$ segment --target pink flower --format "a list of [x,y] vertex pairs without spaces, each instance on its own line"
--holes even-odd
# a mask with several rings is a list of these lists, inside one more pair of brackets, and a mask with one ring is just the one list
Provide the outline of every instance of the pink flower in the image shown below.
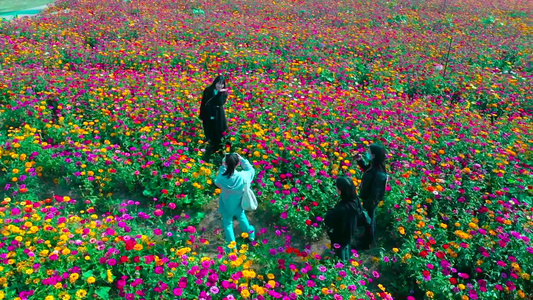
[[184,291],[180,288],[176,288],[173,290],[173,294],[176,296],[181,296],[183,292]]
[[113,266],[116,265],[117,262],[116,259],[112,258],[108,260],[107,263],[109,266]]
[[154,229],[154,234],[158,236],[162,234],[162,230],[157,228],[158,229]]
[[191,233],[195,233],[196,232],[196,228],[193,226],[188,226],[184,231]]

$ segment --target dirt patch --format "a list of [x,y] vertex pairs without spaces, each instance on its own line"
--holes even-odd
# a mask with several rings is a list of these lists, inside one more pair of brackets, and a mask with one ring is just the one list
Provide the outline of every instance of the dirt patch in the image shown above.
[[[276,218],[270,214],[270,212],[259,209],[253,212],[247,212],[246,214],[250,223],[259,231],[262,229],[267,229],[266,233],[258,238],[262,239],[275,240],[284,239],[288,234],[291,238],[291,246],[295,248],[302,249],[306,248],[314,252],[321,254],[326,251],[329,240],[325,234],[320,239],[313,241],[303,239],[300,234],[296,233],[285,227],[280,227],[275,224]],[[198,224],[197,229],[202,233],[202,237],[207,239],[210,243],[206,250],[210,252],[217,252],[217,247],[223,247],[225,244],[222,226],[222,215],[217,211],[218,207],[218,198],[214,198],[205,208],[204,213],[206,214],[203,220]],[[241,233],[238,222],[234,219],[234,228],[235,236],[239,237]],[[237,242],[245,242],[241,239],[237,238]],[[281,233],[278,237],[276,233],[277,230]]]

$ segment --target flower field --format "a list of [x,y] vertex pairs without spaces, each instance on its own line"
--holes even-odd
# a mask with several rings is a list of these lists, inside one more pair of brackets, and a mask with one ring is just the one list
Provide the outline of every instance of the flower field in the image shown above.
[[[140,1],[62,0],[38,16],[0,22],[0,210],[2,239],[0,243],[0,299],[304,299],[531,299],[533,295],[533,176],[532,4],[526,1],[370,1],[224,0],[217,2],[154,0]],[[228,75],[230,94],[226,107],[229,129],[224,139],[226,151],[235,151],[251,160],[258,172],[253,185],[261,204],[258,213],[269,218],[253,243],[232,245],[239,251],[223,255],[219,229],[199,226],[220,191],[212,184],[218,166],[201,160],[206,147],[198,114],[201,92],[219,72]],[[374,142],[383,143],[388,151],[389,180],[386,196],[377,212],[379,237],[376,248],[355,254],[349,262],[340,263],[304,245],[322,238],[324,213],[336,203],[334,179],[341,174],[362,178],[352,156]]]

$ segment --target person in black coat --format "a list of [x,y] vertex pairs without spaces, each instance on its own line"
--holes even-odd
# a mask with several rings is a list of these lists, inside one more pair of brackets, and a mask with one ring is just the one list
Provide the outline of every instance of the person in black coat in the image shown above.
[[365,234],[361,244],[357,245],[359,249],[369,249],[375,238],[376,222],[375,214],[377,205],[384,197],[388,177],[385,166],[386,154],[383,146],[376,144],[369,145],[369,150],[366,154],[366,159],[367,163],[364,162],[360,153],[356,154],[355,157],[357,163],[364,173],[362,179],[359,191],[359,197],[363,202],[363,206],[370,216],[371,222],[365,227]]
[[327,212],[324,220],[325,224],[328,228],[328,235],[335,253],[341,260],[348,260],[351,256],[351,248],[350,243],[356,234],[358,220],[363,214],[363,210],[360,202],[356,194],[356,188],[351,178],[343,176],[337,179],[336,183],[337,191],[340,196],[340,200],[335,206],[335,207]]
[[225,114],[223,106],[227,100],[228,94],[226,86],[225,76],[220,75],[215,78],[212,84],[205,89],[203,93],[202,98],[199,117],[203,124],[204,133],[209,143],[209,146],[206,150],[206,156],[208,160],[211,154],[220,150],[221,148],[221,141],[223,134],[228,128]]

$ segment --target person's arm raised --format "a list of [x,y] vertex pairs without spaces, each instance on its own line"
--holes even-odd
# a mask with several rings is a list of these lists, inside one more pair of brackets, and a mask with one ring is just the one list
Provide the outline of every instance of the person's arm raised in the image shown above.
[[252,181],[255,175],[255,169],[254,169],[252,164],[246,159],[239,155],[240,162],[242,166],[243,170],[250,174],[250,177],[249,180]]

